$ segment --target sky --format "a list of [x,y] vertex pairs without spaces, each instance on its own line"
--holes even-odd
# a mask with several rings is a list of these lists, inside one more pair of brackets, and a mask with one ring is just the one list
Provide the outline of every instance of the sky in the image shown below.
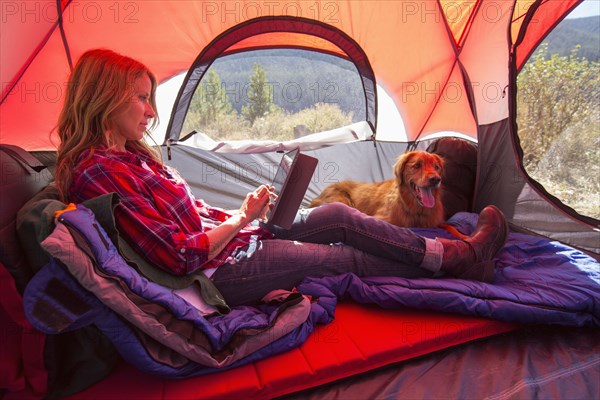
[[567,16],[567,18],[578,18],[590,16],[600,15],[600,0],[584,0],[580,5]]

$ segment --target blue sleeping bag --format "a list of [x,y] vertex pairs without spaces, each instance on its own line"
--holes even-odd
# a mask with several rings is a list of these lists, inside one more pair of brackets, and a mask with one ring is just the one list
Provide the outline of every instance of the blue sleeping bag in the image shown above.
[[[49,334],[71,331],[92,324],[96,325],[113,343],[124,359],[143,371],[166,377],[188,377],[232,368],[288,350],[303,343],[313,330],[316,324],[325,324],[333,319],[334,306],[327,310],[318,304],[310,304],[310,310],[303,322],[282,337],[278,337],[267,330],[282,313],[287,303],[294,303],[299,294],[289,294],[290,302],[266,304],[257,307],[239,306],[224,315],[202,316],[195,307],[176,295],[169,289],[149,281],[130,267],[120,255],[90,210],[82,205],[75,210],[63,213],[57,224],[67,225],[90,246],[88,254],[93,260],[94,268],[98,269],[98,274],[106,275],[116,282],[126,285],[128,296],[137,295],[158,306],[149,311],[154,326],[164,323],[165,331],[182,323],[166,325],[167,321],[191,322],[198,333],[189,335],[206,337],[207,346],[217,359],[229,350],[233,341],[240,342],[240,337],[256,340],[254,335],[245,333],[266,331],[271,341],[247,356],[224,367],[216,368],[186,359],[186,354],[176,354],[158,338],[151,337],[133,323],[129,315],[115,312],[98,299],[99,295],[89,291],[68,272],[68,268],[60,261],[55,258],[37,273],[27,286],[24,295],[25,313],[37,329]],[[75,243],[64,243],[68,255]],[[157,354],[172,361],[168,364],[156,358]],[[84,270],[83,265],[74,267]],[[154,352],[147,351],[151,345]]]
[[[351,275],[305,280],[297,289],[302,293],[336,298],[349,297],[359,303],[374,303],[385,308],[395,308],[406,307],[472,315],[525,324],[554,324],[572,326],[600,326],[600,263],[590,256],[561,243],[526,234],[510,233],[506,244],[497,257],[495,278],[492,284],[451,278],[424,279],[409,279],[393,277],[381,277],[361,278]],[[457,213],[448,222],[467,234],[473,231],[477,221],[477,214]],[[413,229],[419,234],[429,237],[443,237],[452,238],[447,232],[436,229]]]

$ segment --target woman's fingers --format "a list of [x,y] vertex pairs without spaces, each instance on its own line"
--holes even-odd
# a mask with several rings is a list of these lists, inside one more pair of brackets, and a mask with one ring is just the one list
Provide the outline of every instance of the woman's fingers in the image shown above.
[[267,195],[269,196],[274,195],[274,187],[273,187],[269,185],[262,185],[256,190],[263,195]]
[[274,187],[269,185],[261,185],[255,190],[247,195],[240,209],[241,212],[251,221],[258,218],[265,221],[268,212],[271,208],[274,202],[277,197],[274,192]]
[[241,211],[245,213],[251,221],[257,218],[264,218],[269,205],[272,192],[272,187],[265,185],[261,185],[254,191],[248,194],[242,206]]

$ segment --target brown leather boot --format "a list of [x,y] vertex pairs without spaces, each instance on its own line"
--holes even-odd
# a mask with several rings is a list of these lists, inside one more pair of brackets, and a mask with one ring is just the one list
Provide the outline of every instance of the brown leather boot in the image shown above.
[[465,240],[457,240],[437,239],[442,243],[444,250],[441,269],[449,274],[459,278],[488,282],[493,281],[495,264],[493,259],[506,242],[508,231],[508,225],[502,212],[496,206],[488,206],[481,211],[477,225],[471,236]]

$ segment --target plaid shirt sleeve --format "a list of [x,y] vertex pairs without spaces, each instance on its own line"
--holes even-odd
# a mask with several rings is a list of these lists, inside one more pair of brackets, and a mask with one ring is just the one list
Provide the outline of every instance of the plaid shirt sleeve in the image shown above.
[[133,167],[126,164],[113,162],[100,162],[96,161],[79,167],[70,189],[72,197],[78,202],[107,193],[115,192],[120,195],[121,203],[115,211],[117,226],[123,235],[134,248],[154,265],[176,275],[185,275],[203,266],[208,260],[209,240],[203,231],[200,218],[196,215],[192,218],[189,214],[198,212],[193,202],[184,192],[165,187],[164,179],[150,173],[140,176],[139,171],[132,171]]
[[207,205],[204,201],[200,199],[196,199],[195,201],[199,214],[204,217],[207,218],[222,222],[228,219],[232,215],[221,208],[214,207]]

